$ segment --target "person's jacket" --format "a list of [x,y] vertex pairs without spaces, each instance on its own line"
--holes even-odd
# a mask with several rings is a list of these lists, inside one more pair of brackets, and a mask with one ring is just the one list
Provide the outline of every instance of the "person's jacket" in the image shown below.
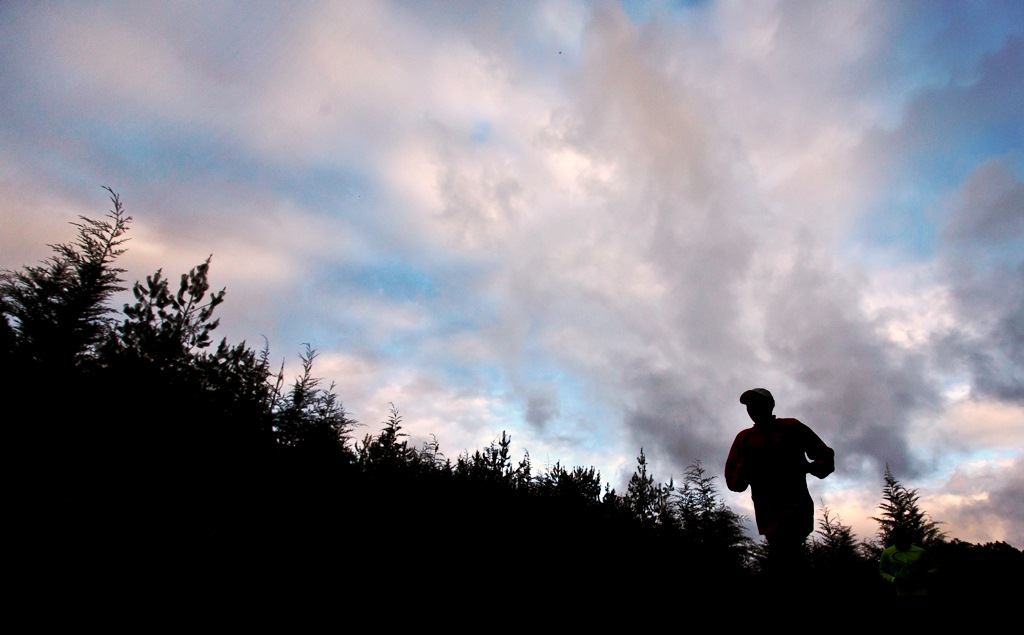
[[731,491],[742,492],[750,485],[758,533],[769,536],[778,531],[795,534],[809,535],[813,530],[814,505],[807,488],[806,473],[823,479],[834,471],[834,452],[807,426],[794,418],[773,418],[741,431],[736,437],[728,457],[725,470],[726,484]]

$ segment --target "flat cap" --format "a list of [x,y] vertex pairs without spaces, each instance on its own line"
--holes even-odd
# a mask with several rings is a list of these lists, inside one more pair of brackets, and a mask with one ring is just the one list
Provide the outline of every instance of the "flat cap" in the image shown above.
[[771,393],[766,388],[755,388],[745,391],[740,398],[740,403],[745,405],[752,403],[762,402],[766,401],[774,406],[775,401]]

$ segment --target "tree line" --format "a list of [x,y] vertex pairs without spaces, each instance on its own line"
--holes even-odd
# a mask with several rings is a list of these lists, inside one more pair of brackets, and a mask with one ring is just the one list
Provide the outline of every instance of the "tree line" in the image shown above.
[[[196,603],[231,596],[254,598],[390,598],[433,597],[437,602],[473,604],[513,597],[591,612],[598,597],[649,608],[678,597],[701,599],[757,593],[767,550],[743,531],[746,519],[724,504],[713,478],[698,460],[686,467],[681,482],[660,483],[649,472],[643,448],[625,492],[612,490],[593,467],[534,466],[528,453],[516,460],[509,435],[503,432],[487,447],[448,458],[435,439],[418,447],[410,445],[396,405],[377,432],[356,436],[357,425],[335,392],[315,374],[316,349],[300,350],[301,372],[291,383],[271,360],[268,342],[259,348],[212,338],[226,290],[210,287],[210,258],[174,279],[159,270],[130,286],[133,300],[118,310],[110,306],[115,295],[126,290],[120,266],[131,222],[117,193],[107,188],[113,207],[102,219],[78,217],[74,242],[50,245],[53,254],[39,264],[0,273],[0,379],[7,395],[5,452],[10,475],[15,572],[22,586],[50,598],[178,598]],[[876,601],[890,593],[878,580],[877,558],[896,528],[908,528],[942,565],[942,593],[954,598],[1004,597],[1004,578],[1024,572],[1022,551],[1002,542],[977,545],[951,539],[920,507],[916,490],[906,488],[886,469],[876,535],[862,541],[825,505],[806,551],[812,577],[807,588],[826,597]]]

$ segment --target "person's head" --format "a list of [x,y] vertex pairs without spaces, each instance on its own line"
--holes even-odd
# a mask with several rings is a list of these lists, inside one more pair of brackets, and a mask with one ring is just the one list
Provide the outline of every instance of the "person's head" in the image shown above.
[[740,403],[745,405],[749,416],[756,423],[771,419],[775,403],[774,398],[768,390],[763,388],[754,388],[743,393],[740,398]]
[[891,538],[893,545],[899,549],[904,551],[910,548],[914,541],[914,533],[906,527],[898,526],[893,529],[891,533]]

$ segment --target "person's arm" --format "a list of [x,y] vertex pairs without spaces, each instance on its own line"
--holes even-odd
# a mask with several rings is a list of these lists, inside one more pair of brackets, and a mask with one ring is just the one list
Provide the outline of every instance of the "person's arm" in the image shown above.
[[891,584],[895,584],[895,577],[892,573],[891,560],[891,553],[887,550],[882,553],[879,563],[879,572],[881,577],[887,582]]
[[935,579],[939,572],[938,564],[928,551],[925,551],[923,555],[923,561],[922,566],[926,573],[927,578],[931,580]]
[[744,432],[740,432],[735,439],[728,456],[725,468],[725,477],[727,486],[731,491],[738,492],[742,492],[746,490],[749,484],[748,476],[744,468],[743,453],[743,442]]
[[826,445],[810,428],[804,425],[806,438],[805,445],[805,454],[812,460],[808,466],[807,471],[821,480],[835,471],[834,450]]

